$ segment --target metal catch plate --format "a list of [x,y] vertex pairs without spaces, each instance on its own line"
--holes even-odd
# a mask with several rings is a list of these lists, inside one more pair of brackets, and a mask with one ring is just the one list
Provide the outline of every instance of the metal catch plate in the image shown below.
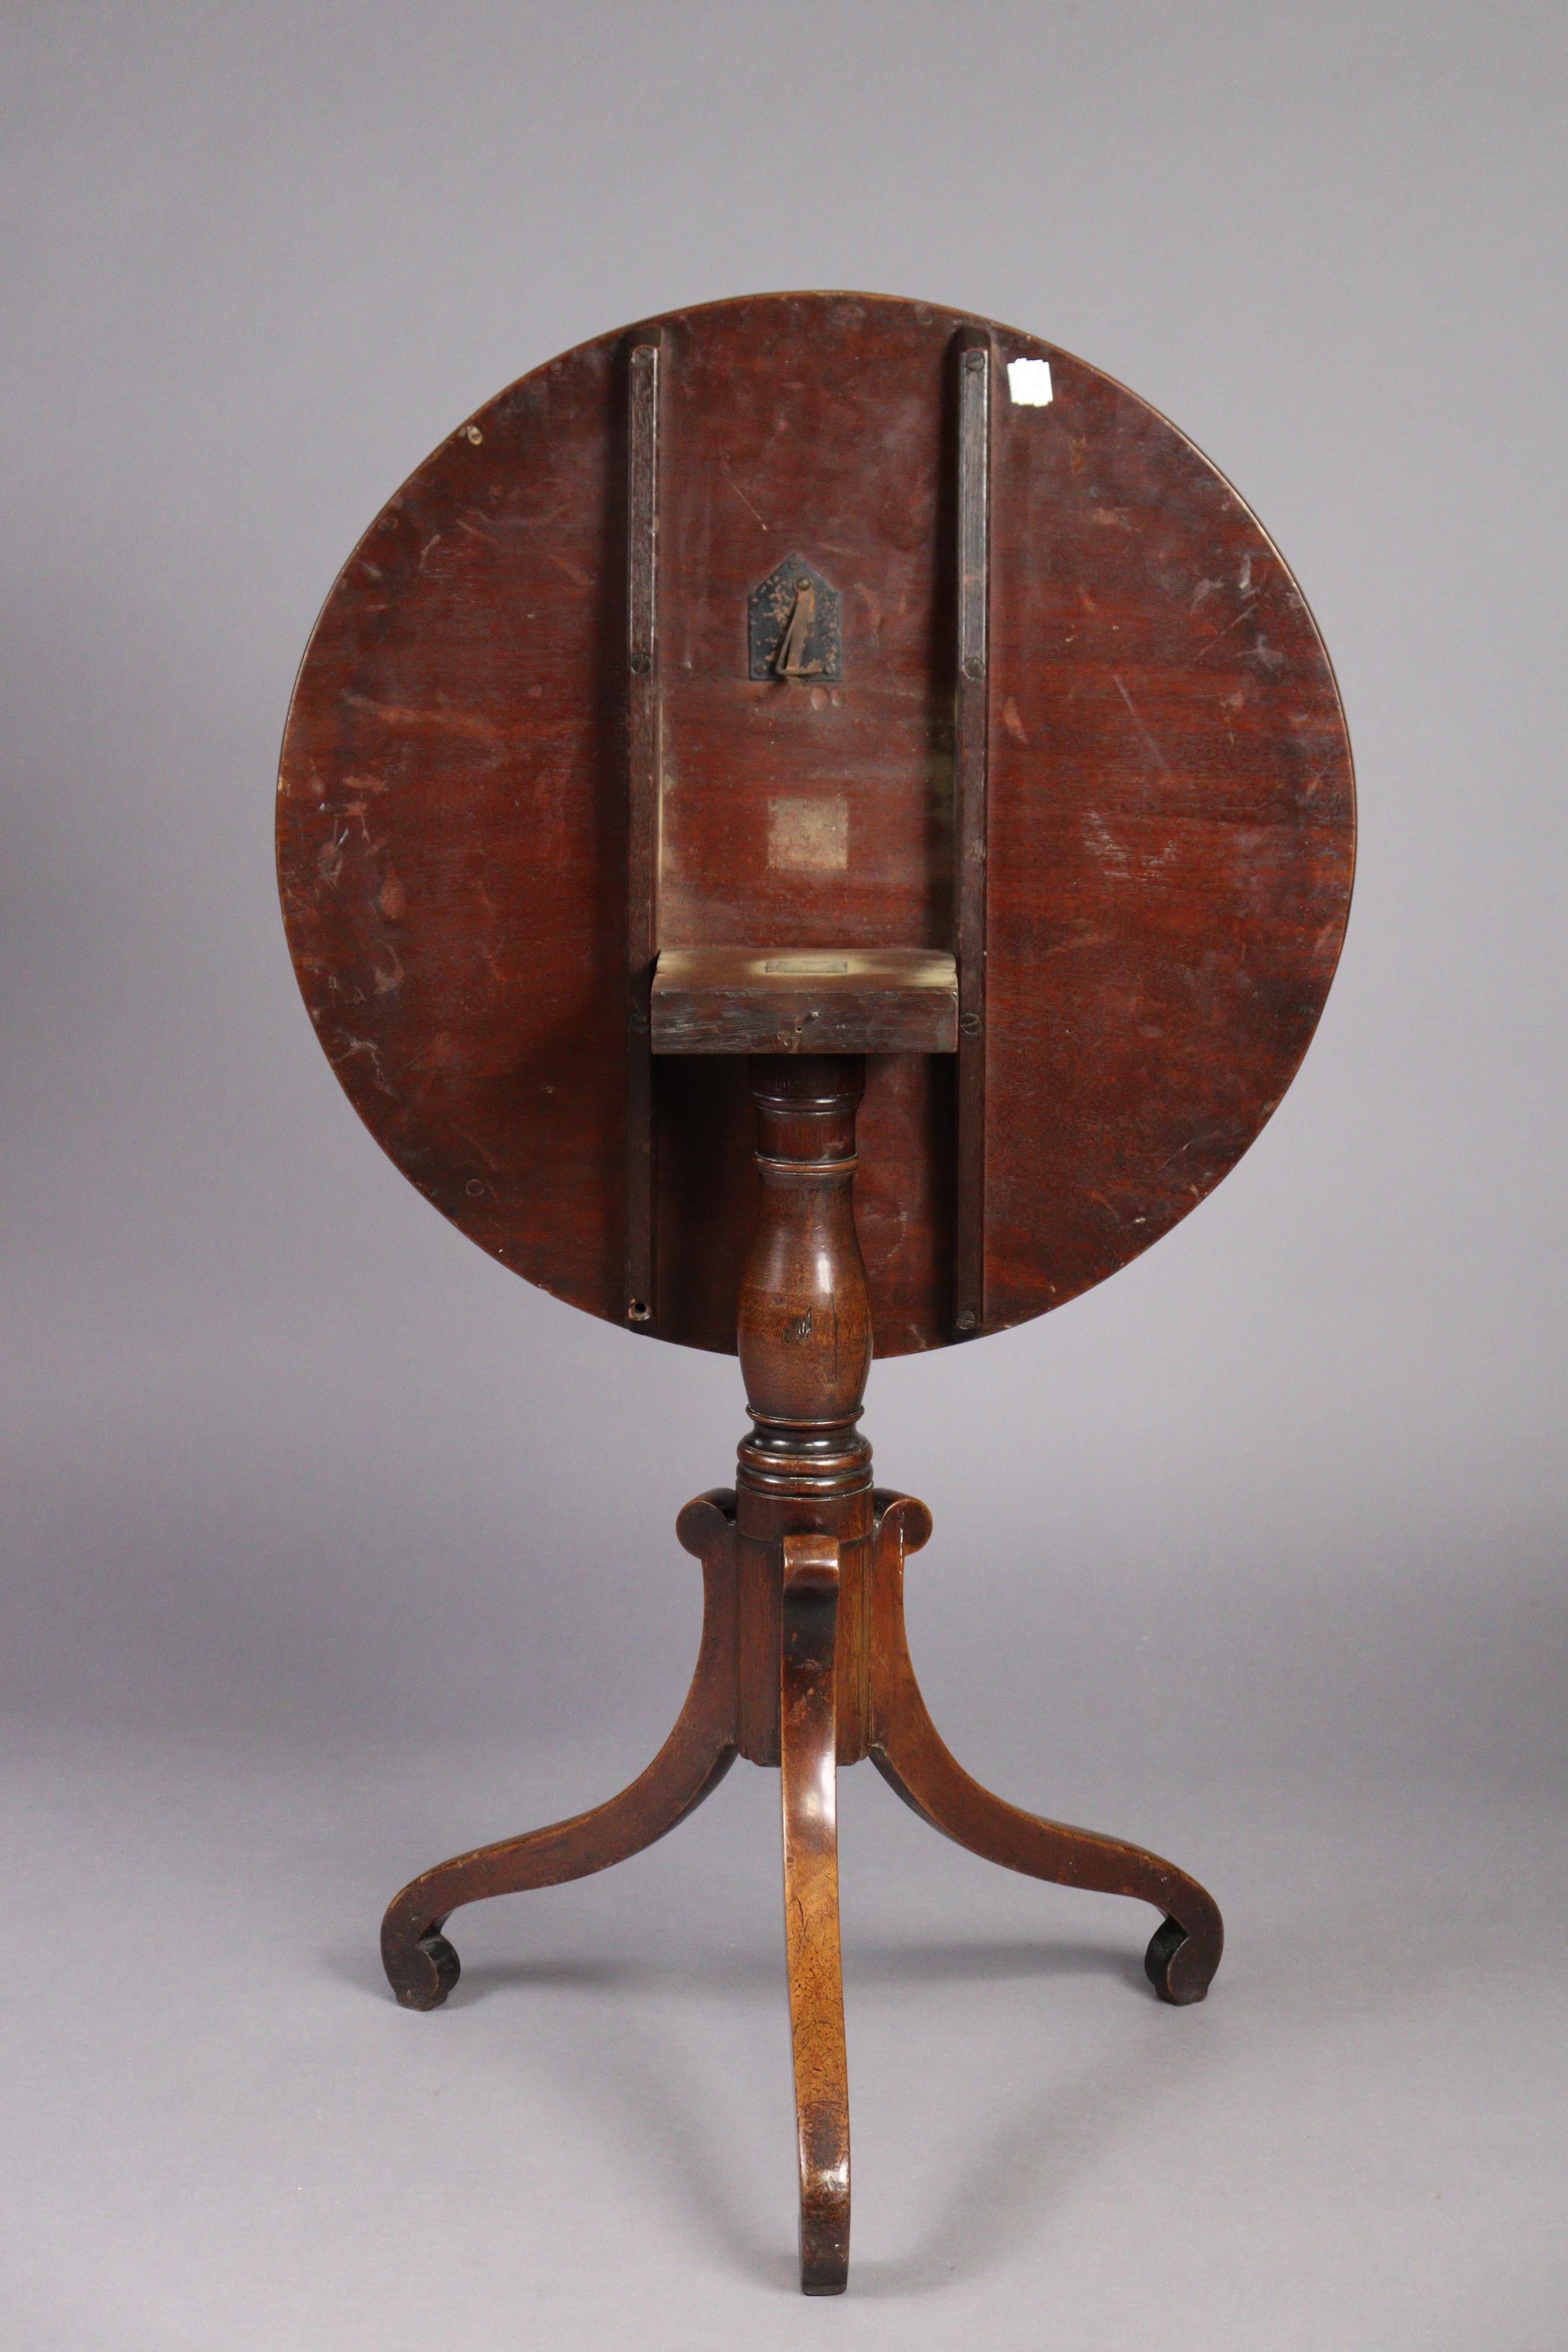
[[750,677],[754,679],[840,680],[843,674],[839,594],[817,570],[798,554],[790,554],[752,592],[748,604]]

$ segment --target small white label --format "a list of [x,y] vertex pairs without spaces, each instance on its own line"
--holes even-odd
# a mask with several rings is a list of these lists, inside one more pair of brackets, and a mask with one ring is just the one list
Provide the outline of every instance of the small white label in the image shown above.
[[847,961],[802,955],[772,958],[764,961],[762,970],[768,976],[805,977],[847,974]]
[[1027,357],[1018,357],[1008,362],[1007,375],[1010,396],[1015,404],[1042,406],[1052,403],[1053,392],[1049,362]]

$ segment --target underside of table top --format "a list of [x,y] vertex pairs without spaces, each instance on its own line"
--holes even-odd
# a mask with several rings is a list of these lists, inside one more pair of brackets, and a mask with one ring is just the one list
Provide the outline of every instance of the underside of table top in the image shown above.
[[[279,864],[291,950],[325,1052],[372,1132],[423,1193],[496,1258],[577,1307],[625,1322],[637,1118],[645,1118],[651,1330],[690,1345],[731,1349],[739,1276],[756,1214],[746,1049],[868,1050],[856,1206],[879,1355],[955,1339],[961,1064],[983,1088],[973,1331],[1015,1325],[1101,1281],[1185,1216],[1258,1135],[1306,1050],[1338,958],[1352,877],[1353,804],[1349,746],[1331,667],[1300,589],[1237,493],[1171,424],[1110,379],[1037,339],[940,307],[859,295],[761,296],[679,313],[587,343],[523,377],[442,443],[374,521],[328,599],[300,673],[280,766]],[[986,499],[981,662],[965,684],[965,514],[978,478]],[[964,913],[964,783],[984,780],[980,929]],[[969,355],[984,355],[983,475],[963,475]],[[639,1112],[635,1071],[640,1017],[650,1076]],[[650,551],[639,640],[637,532]],[[652,470],[637,478],[637,400]]]

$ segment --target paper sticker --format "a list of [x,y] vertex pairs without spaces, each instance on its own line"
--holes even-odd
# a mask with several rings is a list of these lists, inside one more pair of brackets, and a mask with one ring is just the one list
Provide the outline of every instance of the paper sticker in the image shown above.
[[1015,404],[1043,406],[1051,403],[1053,393],[1049,362],[1027,357],[1017,357],[1008,362],[1007,375],[1010,396]]

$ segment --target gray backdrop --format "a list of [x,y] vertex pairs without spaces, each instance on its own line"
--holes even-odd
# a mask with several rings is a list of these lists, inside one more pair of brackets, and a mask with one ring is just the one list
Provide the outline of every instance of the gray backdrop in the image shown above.
[[[1563,17],[1547,5],[741,5],[7,7],[2,104],[5,1279],[5,1831],[13,1894],[0,2334],[70,2352],[552,2347],[1554,2347],[1563,2341]],[[633,1340],[572,1313],[474,1252],[383,1160],[340,1096],[295,992],[274,903],[272,768],[290,683],[313,614],[367,519],[428,448],[501,384],[630,317],[754,288],[851,286],[965,305],[1047,335],[1131,383],[1230,474],[1296,567],[1338,665],[1358,757],[1364,826],[1349,947],[1301,1076],[1240,1170],[1177,1233],[1108,1286],[1044,1322],[873,1374],[868,1421],[883,1477],[929,1499],[937,1537],[910,1572],[916,1657],[939,1721],[971,1769],[1036,1806],[1166,1850],[1213,1886],[1231,1949],[1202,2010],[1160,2008],[1142,1986],[1151,1914],[990,1872],[924,1832],[867,1770],[843,1786],[846,1935],[857,2158],[855,2273],[842,2305],[794,2293],[792,2123],[778,1918],[776,1780],[742,1767],[675,1839],[603,1879],[460,1916],[464,1985],[434,2018],[396,2011],[374,1953],[380,1910],[416,1867],[595,1801],[641,1768],[678,1705],[695,1643],[697,1576],[672,1518],[692,1492],[723,1480],[742,1421],[734,1365]]]

